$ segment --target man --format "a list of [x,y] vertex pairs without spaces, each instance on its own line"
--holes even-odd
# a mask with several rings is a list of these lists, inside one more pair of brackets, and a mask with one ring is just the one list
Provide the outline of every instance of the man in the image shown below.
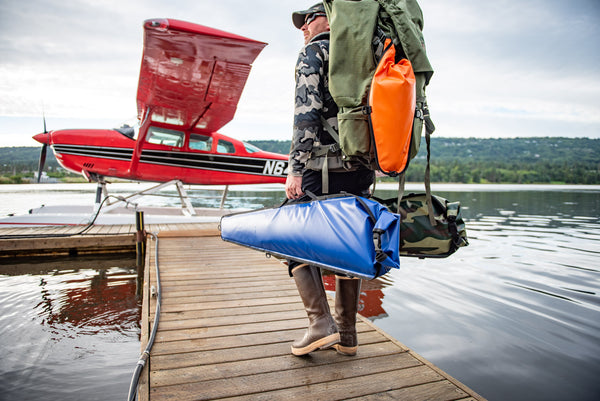
[[[336,155],[326,154],[315,158],[315,150],[335,143],[324,124],[337,131],[337,118],[338,108],[328,90],[329,36],[329,26],[323,3],[318,3],[306,10],[292,13],[293,24],[304,34],[305,45],[300,52],[296,66],[295,110],[293,135],[289,163],[289,171],[285,187],[287,198],[293,200],[300,199],[307,190],[315,194],[347,192],[363,196],[367,194],[374,179],[374,173],[359,163],[348,163],[322,171],[323,162],[317,159]],[[290,273],[294,278],[309,319],[309,326],[304,338],[292,344],[292,354],[304,355],[321,348],[333,347],[340,353],[346,355],[356,355],[358,345],[355,326],[361,280],[348,277],[336,276],[335,320],[331,315],[319,267],[288,261]]]

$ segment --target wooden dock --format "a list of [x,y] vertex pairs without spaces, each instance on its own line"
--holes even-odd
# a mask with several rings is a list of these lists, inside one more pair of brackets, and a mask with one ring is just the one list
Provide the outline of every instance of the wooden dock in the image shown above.
[[[156,339],[138,385],[138,400],[208,400],[212,399],[281,400],[299,399],[308,400],[374,399],[423,400],[484,400],[479,395],[377,328],[367,319],[360,317],[357,326],[360,344],[358,354],[353,357],[339,355],[333,350],[321,350],[304,357],[292,356],[290,350],[291,343],[303,335],[308,322],[294,283],[287,273],[287,268],[274,258],[269,259],[262,253],[223,242],[215,229],[207,230],[185,228],[179,231],[161,231],[158,236],[158,260],[162,291],[161,311]],[[155,252],[157,242],[148,238],[142,317],[142,351],[146,346],[153,323],[156,301],[152,287],[156,288]]]
[[[136,251],[136,229],[135,224],[124,224],[122,225],[95,225],[90,227],[82,233],[80,232],[87,227],[83,225],[49,226],[23,227],[0,227],[0,258],[29,257],[54,255],[52,256],[101,254],[130,253]],[[195,230],[215,227],[217,223],[182,223],[180,224],[151,224],[145,226],[146,231],[164,232],[172,230],[184,231],[189,230]]]
[[[290,399],[317,400],[362,399],[436,400],[484,400],[481,396],[377,328],[368,319],[358,316],[359,352],[355,357],[341,356],[332,350],[316,351],[305,357],[292,356],[290,350],[291,342],[303,336],[308,321],[294,283],[287,273],[287,268],[274,258],[269,259],[262,253],[221,241],[215,222],[176,224],[146,225],[146,231],[158,233],[158,258],[162,288],[162,307],[156,339],[138,385],[138,400],[196,400],[229,399],[264,400]],[[135,252],[135,225],[99,225],[79,234],[81,226],[14,228],[0,228],[0,258],[45,255]],[[142,351],[146,346],[153,323],[156,300],[152,295],[156,286],[156,241],[148,237],[142,313]]]

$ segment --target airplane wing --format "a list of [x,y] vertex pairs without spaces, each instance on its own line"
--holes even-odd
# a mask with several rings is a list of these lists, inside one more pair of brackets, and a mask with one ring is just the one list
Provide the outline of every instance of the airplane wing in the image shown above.
[[200,25],[172,19],[152,19],[144,21],[144,47],[137,96],[138,117],[141,122],[149,108],[151,112],[150,118],[154,121],[172,124],[188,129],[195,126],[202,131],[213,132],[218,130],[233,119],[240,97],[250,71],[252,63],[267,43],[257,41]]

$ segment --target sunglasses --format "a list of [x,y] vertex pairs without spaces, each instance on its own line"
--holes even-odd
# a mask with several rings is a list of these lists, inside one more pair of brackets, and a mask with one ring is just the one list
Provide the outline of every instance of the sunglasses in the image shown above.
[[311,23],[318,17],[322,16],[326,16],[326,14],[322,13],[314,13],[306,16],[304,23],[305,25],[309,25]]

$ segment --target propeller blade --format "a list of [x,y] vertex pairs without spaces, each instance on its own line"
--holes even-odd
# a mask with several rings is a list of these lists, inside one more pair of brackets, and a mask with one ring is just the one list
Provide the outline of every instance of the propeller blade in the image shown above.
[[42,173],[45,163],[46,160],[47,144],[43,144],[40,155],[38,167],[38,171],[37,182],[39,183],[41,179]]

